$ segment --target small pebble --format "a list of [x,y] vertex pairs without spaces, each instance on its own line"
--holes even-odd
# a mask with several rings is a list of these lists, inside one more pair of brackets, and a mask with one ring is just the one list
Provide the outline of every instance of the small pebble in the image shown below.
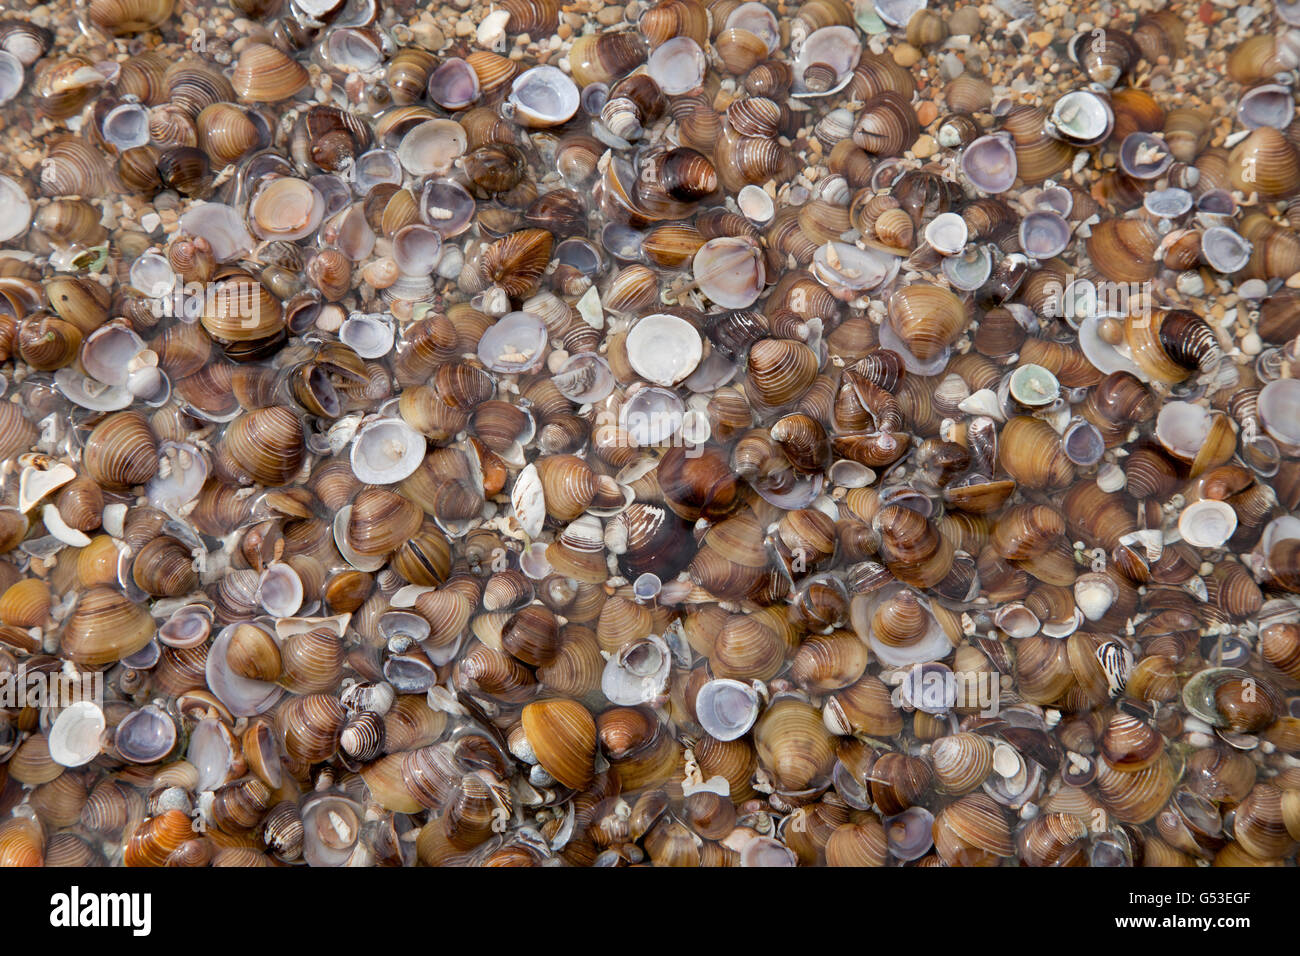
[[923,159],[928,158],[937,152],[938,146],[934,138],[926,134],[921,134],[913,145],[912,151],[915,156]]
[[1238,293],[1244,299],[1250,301],[1258,301],[1264,298],[1268,292],[1268,283],[1262,279],[1255,278],[1247,280],[1238,287]]
[[910,67],[917,63],[921,59],[922,55],[920,50],[908,43],[902,43],[895,47],[893,53],[894,60],[899,66]]
[[973,38],[979,35],[981,31],[981,19],[978,9],[972,5],[968,5],[956,10],[948,19],[948,26],[951,35],[967,35]]
[[1249,356],[1258,355],[1262,350],[1262,341],[1257,333],[1252,332],[1243,337],[1240,348],[1243,353]]

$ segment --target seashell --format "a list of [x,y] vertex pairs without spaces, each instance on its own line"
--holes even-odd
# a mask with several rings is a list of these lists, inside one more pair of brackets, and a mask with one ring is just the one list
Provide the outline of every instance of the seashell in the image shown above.
[[576,701],[562,698],[556,698],[527,705],[522,712],[521,721],[531,749],[540,764],[549,774],[562,783],[575,789],[583,789],[590,781],[594,773],[593,765],[596,751],[596,725],[589,712]]
[[908,42],[918,48],[922,48],[943,42],[948,36],[948,27],[943,18],[933,11],[926,9],[920,9],[907,21],[905,34]]
[[1001,436],[1001,462],[1004,469],[1020,484],[1032,488],[1059,488],[1069,484],[1073,477],[1074,468],[1061,447],[1059,438],[1051,428],[1039,420],[1025,417],[1017,417],[1008,421]]
[[1296,39],[1291,31],[1286,31],[1281,36],[1263,35],[1248,37],[1234,47],[1228,58],[1227,71],[1235,82],[1246,84],[1270,78],[1278,72],[1293,69],[1300,54],[1296,47]]
[[889,690],[879,679],[871,675],[865,675],[857,682],[828,696],[823,713],[823,720],[829,731],[838,734],[859,733],[882,738],[896,736],[902,729],[902,714],[892,700]]
[[1300,156],[1293,145],[1274,128],[1262,126],[1253,131],[1232,149],[1228,159],[1229,176],[1233,187],[1248,195],[1254,193],[1264,200],[1281,199],[1294,195],[1300,188]]
[[939,738],[931,746],[931,756],[936,783],[946,793],[958,796],[973,792],[980,786],[993,770],[993,746],[986,737],[971,733],[960,733]]
[[1160,754],[1154,761],[1141,770],[1123,772],[1113,767],[1104,759],[1098,762],[1095,785],[1098,796],[1114,816],[1122,822],[1138,824],[1152,819],[1165,804],[1173,790],[1176,780],[1167,754]]
[[241,52],[231,77],[231,84],[236,95],[242,100],[258,103],[275,103],[291,98],[309,84],[309,77],[306,70],[279,49],[264,43],[249,43]]
[[1232,243],[1233,250],[1239,254],[1243,238],[1250,247],[1250,259],[1242,274],[1256,277],[1277,278],[1291,275],[1300,259],[1300,239],[1294,233],[1281,228],[1264,217],[1256,214],[1250,214],[1242,220],[1240,238]]
[[1072,37],[1067,46],[1067,53],[1088,79],[1109,88],[1116,86],[1121,78],[1136,64],[1141,55],[1141,51],[1135,40],[1126,33],[1109,29],[1098,32],[1081,32]]
[[1184,684],[1182,692],[1183,702],[1189,712],[1216,727],[1225,727],[1236,733],[1253,733],[1270,724],[1276,717],[1279,710],[1279,700],[1275,688],[1267,682],[1258,680],[1237,669],[1220,667],[1203,669]]
[[1275,129],[1285,129],[1295,116],[1295,105],[1288,86],[1278,84],[1264,83],[1255,86],[1246,91],[1238,102],[1237,114],[1243,125],[1248,128],[1271,127]]
[[73,325],[60,319],[36,314],[25,319],[18,328],[17,341],[18,353],[27,364],[40,371],[52,371],[70,364],[75,358],[81,345],[82,337],[80,331]]
[[845,688],[855,683],[862,677],[866,667],[868,656],[866,645],[851,631],[836,631],[828,635],[812,635],[801,644],[792,662],[791,678],[811,693],[825,693]]
[[132,566],[132,577],[138,587],[146,593],[156,597],[173,597],[188,593],[198,586],[198,577],[193,568],[193,558],[188,547],[177,539],[166,535],[161,535],[146,544],[135,557]]
[[890,297],[887,306],[890,322],[895,332],[913,355],[922,361],[932,359],[942,354],[960,335],[967,322],[966,310],[955,294],[943,288],[922,283],[915,283],[896,290]]
[[712,42],[727,72],[738,77],[746,77],[765,60],[769,52],[768,45],[763,38],[748,29],[730,27],[723,30]]
[[815,355],[805,344],[791,340],[769,338],[755,342],[749,350],[747,364],[749,385],[761,402],[771,407],[781,407],[797,399],[812,383],[816,376],[818,363]]
[[945,807],[936,817],[933,828],[935,850],[949,866],[997,866],[999,858],[1015,855],[1011,835],[1001,809],[987,794],[975,793],[963,797]]
[[490,245],[481,258],[479,270],[484,281],[498,283],[510,297],[522,298],[536,291],[542,272],[550,259],[553,240],[551,234],[539,229],[528,229],[512,233]]
[[1073,153],[1070,146],[1047,135],[1044,129],[1046,116],[1042,110],[1033,106],[1017,106],[1010,111],[1002,118],[1002,127],[1012,136],[1016,158],[1016,170],[1020,179],[1027,185],[1034,185],[1058,174],[1069,164]]
[[82,141],[74,139],[67,139],[59,142],[48,150],[41,162],[40,175],[41,192],[48,197],[96,195],[103,192],[109,181],[110,172],[106,162],[100,154]]
[[992,106],[992,89],[988,81],[969,72],[964,72],[946,83],[943,89],[943,95],[946,103],[951,109],[967,113],[976,113],[986,111]]
[[557,68],[549,66],[539,66],[525,71],[513,79],[510,93],[504,105],[506,118],[527,127],[543,128],[561,125],[570,119],[578,110],[579,94],[574,82]]
[[25,67],[30,67],[49,51],[53,43],[53,35],[51,31],[35,24],[16,19],[9,19],[0,24],[0,48],[14,56]]
[[787,696],[775,699],[754,727],[754,738],[760,764],[771,773],[778,787],[784,790],[796,791],[805,789],[829,773],[834,759],[830,735],[823,726],[819,713],[800,698]]
[[[394,95],[394,102],[406,101],[403,105],[413,103],[427,90],[430,100],[448,110],[462,110],[478,100],[482,91],[481,69],[490,74],[496,71],[485,62],[477,67],[464,59],[452,57],[435,66],[435,60],[422,50],[407,49],[394,56],[389,65],[389,80],[391,89],[396,69],[398,82],[403,84],[399,95]],[[398,62],[403,53],[407,53],[409,58]],[[481,53],[482,56],[493,57],[492,54]],[[424,57],[429,57],[426,67]]]
[[1150,280],[1157,268],[1155,253],[1160,238],[1150,224],[1140,219],[1108,219],[1094,226],[1086,242],[1088,254],[1106,278],[1119,282],[1141,282]]
[[1142,720],[1129,714],[1115,714],[1107,724],[1101,740],[1101,753],[1108,765],[1116,771],[1127,772],[1140,771],[1152,765],[1162,754],[1164,741],[1159,732]]
[[137,412],[125,411],[108,416],[97,425],[87,440],[83,462],[89,476],[103,486],[121,488],[142,484],[154,475],[158,467],[157,442],[147,420]]
[[270,406],[243,413],[227,426],[218,457],[218,466],[225,469],[240,484],[258,483],[271,486],[286,484],[299,469],[304,453],[302,423],[297,414],[282,406]]
[[195,119],[195,126],[198,136],[198,146],[220,167],[234,162],[263,143],[261,129],[244,111],[228,103],[216,103],[204,108]]
[[293,693],[302,694],[324,693],[334,688],[343,674],[344,649],[341,641],[331,628],[318,628],[284,638],[280,650],[282,668],[279,678],[280,683]]
[[[37,63],[30,84],[38,109],[55,120],[64,119],[77,113],[87,101],[96,87],[105,83],[105,76],[95,69],[91,61],[81,56],[67,56],[57,60],[46,60]],[[7,99],[21,90],[22,64],[10,53],[11,71],[18,77],[9,81],[12,92],[6,91]]]
[[189,841],[194,834],[189,817],[183,810],[169,809],[140,823],[128,839],[123,855],[123,863],[127,866],[164,866],[173,852]]
[[574,41],[569,53],[574,81],[580,86],[585,87],[595,83],[611,84],[629,73],[646,60],[647,50],[644,40],[634,32],[618,33],[600,33],[581,36]]
[[857,118],[853,133],[854,142],[869,153],[882,156],[898,155],[909,148],[919,135],[920,130],[915,113],[908,102],[896,92],[886,91],[866,101]]
[[168,0],[98,0],[94,0],[89,6],[89,16],[94,24],[116,36],[147,32],[165,23],[172,14],[173,4]]
[[696,253],[693,260],[693,276],[701,291],[718,305],[727,308],[746,308],[754,302],[762,292],[765,279],[764,263],[759,249],[747,238],[715,238],[707,241]]
[[125,596],[105,587],[93,587],[82,595],[65,624],[61,645],[62,651],[69,659],[88,667],[100,667],[127,657],[143,648],[156,633],[153,621],[146,609],[129,601]]
[[653,48],[677,36],[686,36],[702,46],[707,40],[709,31],[709,13],[703,5],[692,0],[662,0],[642,11],[637,23],[638,28]]

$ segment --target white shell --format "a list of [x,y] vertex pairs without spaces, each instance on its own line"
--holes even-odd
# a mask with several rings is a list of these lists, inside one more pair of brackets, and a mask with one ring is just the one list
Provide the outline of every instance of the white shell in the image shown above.
[[651,702],[665,693],[672,670],[672,655],[665,641],[655,634],[625,644],[607,663],[602,675],[602,693],[615,705],[629,706]]
[[758,694],[751,685],[736,680],[719,678],[704,683],[697,694],[695,708],[699,724],[711,736],[722,741],[735,740],[747,733],[757,719],[760,707]]
[[1105,573],[1091,572],[1077,577],[1073,587],[1076,604],[1085,617],[1090,621],[1096,621],[1103,617],[1118,597],[1118,587]]
[[1208,437],[1212,423],[1212,413],[1204,407],[1185,402],[1167,402],[1156,416],[1155,437],[1165,449],[1175,456],[1188,460],[1193,460]]
[[158,640],[165,645],[178,648],[195,647],[205,642],[210,632],[214,614],[210,608],[202,604],[190,604],[178,607],[158,629]]
[[350,347],[357,355],[364,359],[376,359],[384,357],[392,350],[395,337],[393,324],[381,314],[354,312],[344,322],[338,332],[339,341]]
[[535,539],[540,535],[545,521],[546,513],[543,487],[535,465],[530,463],[519,474],[515,481],[511,494],[511,501],[514,514],[525,534],[530,538]]
[[193,206],[180,218],[180,232],[205,239],[211,244],[213,257],[219,262],[226,262],[236,258],[242,253],[252,251],[254,241],[247,229],[240,213],[231,206],[218,203],[201,203]]
[[873,248],[861,249],[850,243],[828,241],[817,249],[813,258],[812,271],[816,279],[837,295],[842,290],[849,293],[848,298],[854,293],[876,289],[896,275],[901,263],[901,258]]
[[1021,639],[1033,636],[1040,630],[1041,622],[1035,614],[1021,603],[1006,604],[996,612],[993,619],[996,627],[1014,639]]
[[995,392],[990,389],[979,389],[961,401],[958,405],[959,410],[970,415],[986,416],[997,421],[1004,421],[1005,417]]
[[698,366],[703,354],[703,345],[699,332],[686,320],[669,314],[657,313],[642,318],[629,332],[625,342],[629,363],[637,374],[648,381],[661,386],[671,386],[685,378]]
[[523,125],[534,127],[560,126],[574,116],[580,104],[580,94],[572,79],[556,67],[544,65],[531,68],[515,78],[507,101],[503,105],[505,115]]
[[144,341],[131,330],[121,325],[105,325],[104,328],[96,329],[82,346],[82,366],[91,377],[108,385],[125,385],[130,373],[130,362],[144,350]]
[[304,596],[303,584],[298,574],[290,565],[280,562],[274,562],[265,567],[258,584],[257,596],[264,610],[274,617],[280,618],[292,616],[301,608]]
[[91,542],[91,538],[79,530],[67,525],[56,506],[47,503],[42,510],[42,520],[50,534],[65,544],[75,547],[87,547]]
[[1184,541],[1197,548],[1219,548],[1235,533],[1238,521],[1235,510],[1226,502],[1213,499],[1203,499],[1185,507],[1179,519],[1178,527]]
[[771,220],[775,212],[773,199],[760,186],[751,184],[742,188],[737,196],[737,205],[743,215],[757,224],[764,224]]
[[54,372],[54,382],[59,391],[72,402],[81,407],[96,411],[114,411],[124,409],[130,406],[134,400],[134,396],[126,387],[106,385],[76,371],[71,367],[63,367]]
[[955,255],[961,252],[965,245],[969,234],[967,225],[960,215],[951,212],[940,214],[928,223],[924,233],[926,241],[937,251],[944,255]]
[[357,851],[363,817],[360,805],[336,793],[325,792],[309,798],[302,807],[302,819],[304,831],[302,856],[307,865],[315,867],[336,867],[346,865]]
[[692,274],[700,291],[716,304],[725,308],[736,309],[747,308],[757,300],[764,290],[766,275],[763,254],[757,245],[746,238],[720,237],[706,241],[697,251],[692,262]]
[[455,160],[465,153],[468,142],[464,128],[454,121],[447,119],[431,119],[419,124],[406,133],[397,149],[397,156],[403,168],[412,176],[436,175],[445,175],[451,168]]
[[76,767],[85,765],[99,755],[107,723],[102,708],[90,701],[77,701],[63,710],[55,720],[48,734],[48,747],[51,758],[61,766]]
[[1104,98],[1089,90],[1074,90],[1060,97],[1054,105],[1047,121],[1046,128],[1049,133],[1081,146],[1092,145],[1105,138],[1114,125],[1114,113]]
[[666,95],[680,95],[695,89],[700,85],[707,67],[706,57],[696,42],[688,37],[674,37],[657,46],[647,61],[647,72]]
[[19,490],[19,510],[25,513],[29,511],[46,496],[76,478],[76,471],[63,462],[55,462],[45,469],[31,465],[24,467],[20,477]]
[[914,14],[927,7],[927,0],[873,0],[873,8],[882,21],[893,27],[901,29],[906,27],[908,22]]
[[[810,34],[800,47],[793,66],[795,80],[791,95],[797,98],[811,98],[829,96],[842,90],[852,77],[854,68],[861,58],[862,47],[856,30],[851,27],[836,25],[821,28]],[[810,91],[804,86],[803,79],[805,70],[814,63],[824,63],[836,70],[837,82],[829,89],[819,92]]]
[[170,461],[170,469],[164,477],[161,470],[144,487],[150,504],[171,515],[175,515],[187,504],[196,498],[205,483],[210,471],[206,455],[194,445],[162,441],[158,455]]
[[1091,364],[1104,374],[1112,374],[1116,372],[1129,372],[1144,381],[1149,381],[1149,376],[1126,354],[1102,339],[1097,328],[1104,317],[1094,314],[1088,314],[1079,324],[1079,346]]
[[427,447],[426,438],[400,419],[386,418],[374,421],[362,427],[353,440],[350,458],[353,472],[360,481],[370,484],[393,484],[413,474],[423,461]]
[[0,242],[6,242],[23,234],[30,224],[33,212],[30,200],[17,182],[8,176],[0,175],[0,210],[4,211],[0,219]]

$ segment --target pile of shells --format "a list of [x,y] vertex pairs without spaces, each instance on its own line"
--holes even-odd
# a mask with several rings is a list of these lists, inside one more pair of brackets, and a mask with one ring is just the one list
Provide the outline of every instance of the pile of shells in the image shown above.
[[1240,23],[1217,3],[1043,20],[1032,4],[817,0],[787,7],[735,0],[661,0],[584,13],[553,0],[508,0],[464,13],[360,0],[233,0],[191,35],[171,1],[89,0],[76,21],[0,20],[0,100],[7,154],[0,185],[0,674],[9,685],[75,683],[91,694],[5,698],[0,713],[0,865],[1192,866],[1293,864],[1300,842],[1300,131],[1292,89],[1300,54],[1295,3]]

